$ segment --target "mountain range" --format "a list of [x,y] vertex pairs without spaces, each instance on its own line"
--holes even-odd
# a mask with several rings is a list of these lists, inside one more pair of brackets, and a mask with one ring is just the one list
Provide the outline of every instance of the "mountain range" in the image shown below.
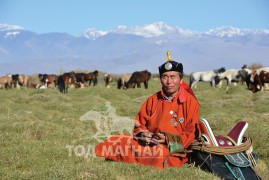
[[153,73],[158,73],[158,66],[166,61],[166,53],[169,49],[172,59],[183,63],[185,73],[189,73],[199,71],[205,71],[224,67],[227,69],[239,69],[245,64],[250,65],[254,63],[269,66],[269,30],[265,29],[242,29],[224,26],[211,29],[205,32],[198,32],[170,25],[163,22],[157,22],[148,25],[127,27],[128,26],[119,26],[113,30],[105,31],[100,31],[93,28],[86,29],[82,34],[75,36],[65,33],[52,32],[50,33],[40,34],[27,30],[19,26],[0,23],[0,75],[20,73],[28,74],[45,73],[55,73],[71,71],[86,70],[90,71],[99,70],[104,72],[118,74],[129,73],[146,69]]

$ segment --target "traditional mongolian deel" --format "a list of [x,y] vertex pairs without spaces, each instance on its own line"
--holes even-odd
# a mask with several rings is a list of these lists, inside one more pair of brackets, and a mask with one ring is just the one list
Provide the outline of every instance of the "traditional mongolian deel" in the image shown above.
[[[185,88],[180,88],[180,90],[176,97],[172,100],[166,100],[164,97],[163,91],[160,91],[151,96],[142,106],[140,111],[136,117],[134,132],[133,136],[131,135],[123,134],[114,136],[96,146],[95,152],[97,156],[99,156],[116,161],[142,164],[152,166],[161,169],[168,167],[179,167],[188,161],[188,156],[184,151],[195,139],[196,126],[199,119],[199,106],[198,102],[192,94],[188,93]],[[154,134],[165,132],[169,140],[169,144],[162,144],[156,145],[146,144],[141,144],[137,135],[146,130],[148,130]],[[184,118],[184,122],[180,122],[180,118]],[[173,122],[169,121],[173,118]]]
[[[167,61],[159,67],[159,73],[162,86],[162,89],[147,99],[143,104],[135,119],[135,124],[133,134],[134,135],[122,134],[114,136],[96,146],[95,153],[98,156],[104,157],[111,160],[147,165],[162,169],[166,167],[179,167],[188,161],[188,155],[185,151],[190,144],[194,142],[198,132],[197,128],[198,124],[200,107],[198,102],[190,87],[183,81],[183,66],[182,64],[172,60],[169,50],[167,53]],[[169,80],[162,78],[162,76],[167,76],[173,74],[173,78]],[[132,78],[126,83],[129,84]]]

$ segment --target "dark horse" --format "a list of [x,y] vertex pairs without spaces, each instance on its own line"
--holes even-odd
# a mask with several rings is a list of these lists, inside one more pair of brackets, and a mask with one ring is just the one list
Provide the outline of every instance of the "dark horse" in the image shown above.
[[98,72],[96,69],[94,72],[86,73],[75,73],[76,78],[78,83],[79,83],[79,82],[84,84],[84,83],[89,81],[89,87],[91,84],[91,82],[93,82],[93,86],[95,86],[97,84],[97,80]]
[[11,75],[13,87],[16,88],[17,86],[18,83],[19,85],[19,74],[15,74]]
[[72,83],[74,84],[76,81],[76,77],[74,72],[72,71],[68,73],[64,73],[64,74],[59,76],[58,79],[57,84],[59,89],[61,93],[66,93],[68,92],[68,88],[69,84],[73,84]]
[[127,83],[125,83],[125,89],[131,88],[135,88],[135,84],[137,84],[137,87],[140,88],[140,83],[144,83],[145,89],[149,88],[148,87],[148,82],[151,76],[151,73],[146,70],[142,71],[135,71],[132,75]]
[[56,87],[58,79],[58,76],[54,74],[38,74],[38,77],[40,81],[42,84],[47,84],[45,83],[49,84],[54,83],[55,87]]

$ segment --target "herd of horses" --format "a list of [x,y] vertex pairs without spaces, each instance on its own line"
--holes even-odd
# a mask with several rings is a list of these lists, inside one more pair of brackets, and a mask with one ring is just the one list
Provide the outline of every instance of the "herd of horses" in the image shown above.
[[[241,82],[246,84],[248,89],[254,93],[269,88],[266,86],[269,82],[269,67],[265,67],[254,70],[248,69],[245,64],[241,69],[232,69],[226,70],[224,67],[214,70],[202,72],[195,72],[190,74],[189,83],[190,88],[196,88],[199,81],[210,82],[212,87],[222,87],[222,80],[227,80],[226,92],[229,88],[230,84],[241,81]],[[40,83],[36,84],[29,84],[29,76],[25,75],[20,75],[16,74],[12,75],[8,75],[0,77],[0,85],[4,85],[7,90],[18,85],[32,88],[45,89],[51,87],[58,87],[59,91],[63,93],[68,93],[68,87],[73,84],[77,88],[83,88],[86,84],[96,86],[97,84],[98,71],[96,70],[88,73],[76,73],[73,71],[65,73],[61,75],[51,74],[38,74],[38,78]],[[143,71],[136,71],[131,74],[124,74],[120,76],[117,80],[117,88],[120,89],[140,88],[142,82],[146,90],[152,74],[147,70]],[[104,79],[105,87],[109,88],[112,80],[111,74],[105,74]]]
[[[12,85],[15,89],[18,85],[23,86],[29,88],[43,89],[59,87],[58,88],[61,93],[67,93],[70,86],[74,84],[75,88],[84,88],[88,82],[88,86],[92,86],[90,85],[96,86],[98,82],[98,72],[96,69],[94,72],[86,73],[75,73],[74,71],[63,73],[62,75],[50,74],[37,74],[39,83],[29,83],[29,76],[16,74],[14,75],[8,75],[0,77],[0,86],[4,85],[6,89],[12,89]],[[118,84],[118,89],[122,89],[136,88],[134,86],[141,87],[140,83],[144,83],[145,88],[147,89],[149,80],[151,76],[150,72],[146,70],[142,71],[136,71],[130,75],[122,76],[117,80]],[[105,87],[109,88],[112,80],[111,74],[105,74],[104,79]]]
[[58,86],[60,92],[65,93],[67,93],[69,85],[74,84],[76,88],[78,88],[83,87],[85,83],[89,82],[89,86],[91,86],[92,81],[93,82],[93,86],[96,86],[97,84],[98,71],[96,69],[94,72],[86,73],[76,73],[73,71],[65,73],[59,76],[54,74],[39,74],[38,76],[40,81],[46,89],[51,83],[54,87],[57,87]]
[[27,88],[46,89],[50,87],[58,87],[59,91],[63,93],[67,93],[68,91],[68,87],[72,84],[73,84],[77,87],[81,87],[85,82],[89,82],[89,87],[93,81],[93,85],[94,87],[97,83],[98,72],[96,69],[96,71],[88,73],[75,73],[74,71],[63,73],[62,75],[50,74],[38,74],[37,77],[39,81],[39,83],[30,83],[30,77],[27,75],[20,75],[18,74],[8,75],[0,77],[0,86],[3,86],[2,85],[7,89],[11,89],[12,87],[16,88],[18,85]]
[[24,75],[15,74],[13,75],[7,75],[0,77],[0,85],[4,85],[6,89],[11,89],[13,84],[16,89],[17,84],[18,85],[22,86],[26,86],[28,85],[29,77],[30,76]]
[[227,82],[226,91],[228,91],[230,84],[239,82],[240,81],[246,84],[248,90],[252,91],[254,93],[263,90],[268,89],[267,84],[268,86],[269,80],[269,67],[264,67],[257,69],[253,69],[255,70],[248,69],[246,65],[245,65],[240,69],[232,69],[226,70],[224,67],[214,70],[202,72],[195,72],[190,74],[190,79],[189,84],[191,88],[196,88],[199,81],[208,82],[210,82],[211,86],[214,87],[221,87],[222,85],[222,80],[226,80]]

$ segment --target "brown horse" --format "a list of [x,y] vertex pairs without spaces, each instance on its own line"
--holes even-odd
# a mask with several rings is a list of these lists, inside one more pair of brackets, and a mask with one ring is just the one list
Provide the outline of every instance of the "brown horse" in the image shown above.
[[84,79],[85,81],[89,81],[89,87],[91,84],[91,82],[93,82],[93,86],[97,85],[97,83],[98,71],[96,70],[93,72],[91,72],[84,75]]
[[59,76],[58,79],[57,84],[59,88],[60,92],[65,93],[69,92],[68,91],[69,84],[75,84],[76,82],[76,77],[74,71],[70,71],[72,72],[64,73],[64,74]]
[[250,79],[250,87],[249,89],[254,93],[258,91],[262,91],[266,89],[265,83],[269,83],[269,72],[263,71],[259,72],[261,73],[259,75],[255,69],[254,71],[252,71]]
[[48,85],[52,83],[54,83],[55,87],[56,87],[58,79],[58,76],[54,74],[38,74],[38,77],[40,81],[42,84],[46,84],[47,82],[47,86]]
[[151,76],[151,73],[146,70],[142,71],[135,71],[130,78],[128,82],[124,85],[126,89],[131,88],[135,88],[135,84],[137,84],[137,87],[140,88],[140,83],[144,83],[145,89],[149,88],[148,87],[148,82]]
[[84,83],[89,81],[89,86],[90,86],[92,81],[93,81],[93,85],[94,87],[97,83],[97,80],[98,72],[96,69],[96,71],[88,73],[75,73],[76,78],[78,83],[79,83],[79,82],[84,84]]
[[12,87],[12,79],[11,75],[6,75],[8,76],[4,76],[0,77],[0,85],[3,85],[1,84],[5,85],[5,88],[8,89],[8,88],[11,89]]

